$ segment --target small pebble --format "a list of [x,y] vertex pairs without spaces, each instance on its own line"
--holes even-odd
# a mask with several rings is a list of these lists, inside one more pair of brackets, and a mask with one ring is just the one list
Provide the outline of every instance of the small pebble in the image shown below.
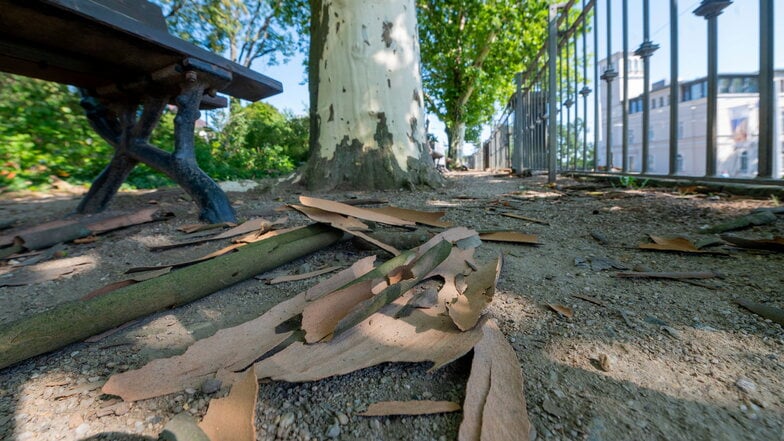
[[606,354],[603,353],[598,356],[598,362],[600,367],[604,372],[608,372],[612,369],[613,361],[615,361],[611,357]]
[[338,414],[337,412],[337,417],[340,424],[341,425],[347,425],[349,421],[349,420],[348,416],[343,413],[339,412]]
[[81,438],[85,436],[89,431],[90,427],[88,423],[83,423],[75,429],[75,433],[77,437]]
[[327,430],[326,435],[327,437],[335,439],[336,438],[340,435],[341,431],[341,429],[339,425],[333,425]]
[[735,385],[744,392],[749,394],[756,391],[756,384],[749,379],[744,377],[741,377],[736,380]]
[[215,379],[216,378],[211,378],[204,381],[201,387],[202,392],[205,394],[211,394],[216,392],[221,389],[222,384],[221,380]]
[[280,419],[279,426],[281,429],[285,429],[292,425],[293,421],[294,423],[295,415],[291,412],[287,412],[289,413],[284,414],[282,418]]

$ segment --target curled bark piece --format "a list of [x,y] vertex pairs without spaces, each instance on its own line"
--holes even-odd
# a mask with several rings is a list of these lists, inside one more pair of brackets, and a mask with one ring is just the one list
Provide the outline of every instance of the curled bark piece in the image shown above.
[[472,441],[529,440],[530,427],[523,390],[523,379],[517,355],[493,320],[488,320],[481,327],[483,333],[481,339],[474,348],[474,357],[471,368],[471,372],[466,389],[466,396],[464,404],[464,417],[459,429],[458,441]]

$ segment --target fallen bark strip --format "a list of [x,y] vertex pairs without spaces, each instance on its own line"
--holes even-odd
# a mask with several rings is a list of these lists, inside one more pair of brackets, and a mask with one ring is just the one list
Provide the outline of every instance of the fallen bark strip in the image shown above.
[[764,304],[753,302],[742,298],[738,298],[734,300],[738,305],[764,318],[784,326],[784,310],[779,308]]
[[0,246],[8,246],[20,241],[24,249],[33,250],[46,248],[61,242],[66,242],[96,234],[102,234],[106,232],[131,226],[166,219],[173,215],[156,208],[147,208],[134,213],[108,212],[95,215],[80,216],[73,219],[54,221],[10,232],[4,236],[0,236]]
[[434,269],[449,256],[453,244],[443,239],[436,245],[424,253],[415,261],[410,264],[410,269],[413,277],[401,281],[388,287],[371,298],[361,303],[339,321],[333,331],[336,336],[362,322],[368,317],[403,295],[421,281]]
[[31,357],[51,351],[115,327],[129,321],[157,311],[187,303],[335,243],[342,237],[342,232],[324,225],[317,224],[243,247],[237,252],[191,266],[151,280],[135,284],[87,301],[69,302],[42,313],[0,326],[0,369]]
[[721,239],[737,247],[751,249],[756,249],[780,252],[784,252],[784,237],[778,236],[771,239],[765,239],[755,240],[738,237],[730,235],[721,235]]
[[631,271],[629,272],[620,272],[616,273],[616,277],[621,278],[645,278],[668,279],[680,280],[683,279],[706,279],[719,277],[719,274],[710,271],[688,272],[641,272]]
[[737,230],[755,226],[764,225],[776,222],[777,218],[774,213],[767,211],[761,211],[737,218],[718,224],[701,228],[699,232],[704,234],[723,233],[729,231]]
[[409,401],[388,401],[371,403],[366,411],[358,413],[357,415],[369,417],[376,416],[404,415],[426,415],[440,413],[446,413],[458,411],[462,408],[458,403],[449,401],[417,400]]
[[488,320],[480,326],[483,333],[481,340],[475,345],[471,372],[466,388],[466,396],[463,407],[464,417],[459,428],[458,441],[474,441],[529,440],[531,427],[526,407],[526,402],[523,390],[524,385],[521,368],[516,354],[494,321]]
[[537,219],[524,216],[513,213],[503,212],[500,213],[503,216],[509,217],[522,220],[529,222],[545,225],[550,226],[549,222]]

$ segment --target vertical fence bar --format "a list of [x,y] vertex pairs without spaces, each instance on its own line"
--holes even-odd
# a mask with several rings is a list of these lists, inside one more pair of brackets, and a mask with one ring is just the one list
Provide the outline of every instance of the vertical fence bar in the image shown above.
[[629,87],[629,63],[628,8],[628,0],[622,0],[622,31],[623,53],[623,81],[622,85],[623,89],[622,110],[622,172],[625,173],[629,171],[629,156],[628,152],[629,144]]
[[[588,109],[587,98],[591,91],[587,84],[587,68],[588,64],[587,53],[587,32],[588,16],[587,13],[584,17],[582,27],[582,37],[583,81],[583,88],[579,91],[583,99],[583,113],[584,113],[582,122],[583,130],[582,155],[582,166],[581,168],[584,172],[587,168],[587,125]],[[586,9],[586,4],[585,0],[582,0],[582,8],[584,12]]]
[[572,126],[571,128],[572,114],[572,87],[571,68],[568,66],[571,59],[569,52],[569,39],[567,38],[564,45],[566,49],[566,56],[564,59],[566,62],[566,68],[563,76],[566,81],[566,99],[563,104],[566,108],[566,139],[564,143],[564,149],[567,150],[563,154],[566,164],[563,170],[569,170],[572,160],[571,156],[572,152]]
[[564,114],[563,97],[564,93],[563,82],[564,75],[563,62],[563,57],[562,55],[563,49],[560,45],[557,49],[558,65],[557,91],[558,97],[557,107],[558,115],[558,128],[557,132],[558,148],[558,163],[557,170],[563,170],[563,152],[564,148],[563,143],[563,120]]
[[759,13],[760,24],[759,29],[760,47],[759,64],[759,110],[758,169],[757,178],[774,178],[775,148],[775,119],[778,112],[774,105],[776,92],[774,82],[774,0],[760,0]]
[[522,156],[523,148],[523,143],[524,125],[522,108],[524,99],[522,89],[522,72],[515,73],[515,93],[512,102],[514,108],[513,131],[514,135],[513,142],[513,149],[511,161],[511,167],[517,174],[521,173],[523,160]]
[[572,170],[576,170],[577,168],[579,145],[578,123],[579,116],[578,79],[578,56],[577,33],[576,27],[579,23],[575,22],[575,30],[573,36],[573,51],[574,55],[573,78],[573,98],[575,109],[573,124],[574,139],[573,144],[573,153]]
[[642,167],[641,169],[643,174],[649,173],[650,169],[649,157],[650,131],[650,58],[659,47],[650,41],[650,25],[649,0],[643,0],[643,27],[644,41],[634,53],[643,59],[643,102],[642,125]]
[[548,43],[548,72],[549,76],[548,105],[548,146],[549,150],[548,165],[548,183],[556,183],[556,173],[557,147],[556,138],[557,134],[556,119],[556,66],[558,29],[556,23],[558,8],[556,5],[549,5]]
[[673,176],[677,174],[678,155],[679,113],[678,115],[680,101],[679,92],[679,78],[678,27],[678,4],[677,0],[670,0],[670,9],[669,13],[670,25],[670,100],[669,115],[669,175]]
[[706,19],[708,23],[708,61],[707,94],[706,151],[706,177],[716,177],[717,157],[717,106],[718,84],[718,27],[717,18],[727,6],[731,4],[732,0],[702,0],[700,5],[693,13]]
[[593,170],[594,172],[598,171],[598,152],[600,137],[599,104],[599,90],[598,86],[599,82],[599,40],[598,36],[599,18],[599,0],[597,0],[594,4],[593,46],[594,56],[594,74],[593,79],[597,89],[594,93],[594,117],[593,132],[594,136],[593,153]]
[[605,109],[606,119],[606,131],[605,135],[606,151],[606,171],[611,172],[613,167],[612,148],[612,81],[619,75],[614,68],[612,60],[612,33],[611,4],[612,0],[607,0],[607,55],[607,67],[601,78],[607,83],[607,88],[606,92],[607,98],[607,108]]

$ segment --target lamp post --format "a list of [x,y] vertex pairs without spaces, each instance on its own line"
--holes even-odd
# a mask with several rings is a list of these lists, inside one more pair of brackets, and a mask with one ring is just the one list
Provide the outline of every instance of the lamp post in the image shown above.
[[717,128],[717,105],[718,83],[718,35],[717,18],[725,8],[732,4],[732,0],[702,0],[700,6],[692,12],[696,15],[705,18],[708,23],[708,59],[707,98],[706,147],[706,177],[716,176],[716,164],[717,152],[716,148]]

